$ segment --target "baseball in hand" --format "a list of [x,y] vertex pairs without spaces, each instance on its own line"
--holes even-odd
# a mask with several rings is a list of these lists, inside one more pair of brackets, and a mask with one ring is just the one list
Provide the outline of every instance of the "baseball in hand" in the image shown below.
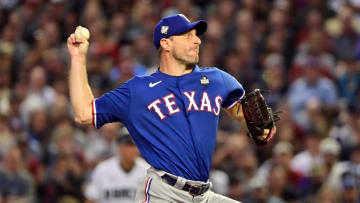
[[86,38],[84,39],[89,40],[90,36],[90,33],[88,29],[84,27],[78,26],[75,31],[75,37],[79,39],[82,38]]

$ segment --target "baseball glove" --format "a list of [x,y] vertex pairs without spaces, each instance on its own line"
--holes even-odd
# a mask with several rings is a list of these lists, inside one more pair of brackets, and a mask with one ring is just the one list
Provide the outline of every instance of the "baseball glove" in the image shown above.
[[[275,122],[280,120],[280,116],[272,113],[272,109],[267,105],[264,98],[259,89],[255,89],[244,97],[241,101],[244,117],[246,121],[248,129],[248,134],[254,141],[258,145],[264,145],[268,143],[274,133],[272,132],[275,126]],[[269,129],[269,132],[265,138],[263,137],[265,129]]]

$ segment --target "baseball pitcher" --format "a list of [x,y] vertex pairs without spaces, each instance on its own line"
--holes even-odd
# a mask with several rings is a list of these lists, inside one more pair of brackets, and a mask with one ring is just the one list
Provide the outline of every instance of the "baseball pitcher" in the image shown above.
[[259,90],[254,91],[245,96],[244,88],[234,77],[214,67],[206,68],[200,68],[197,64],[199,60],[199,47],[201,43],[199,36],[205,32],[207,27],[206,21],[202,20],[192,23],[183,14],[175,14],[162,19],[155,27],[153,37],[153,43],[158,51],[160,59],[160,65],[158,70],[149,76],[135,77],[128,81],[118,88],[95,99],[88,84],[86,69],[86,56],[89,43],[86,28],[78,27],[74,34],[70,35],[67,45],[71,56],[70,83],[70,94],[76,122],[80,124],[93,124],[97,129],[109,122],[121,122],[127,127],[141,154],[152,167],[147,171],[147,175],[142,184],[137,191],[135,203],[188,202],[237,202],[211,191],[211,184],[208,180],[212,157],[215,147],[217,129],[220,111],[224,109],[233,118],[240,122],[257,144],[266,144],[275,133],[275,120],[270,108],[266,104]]

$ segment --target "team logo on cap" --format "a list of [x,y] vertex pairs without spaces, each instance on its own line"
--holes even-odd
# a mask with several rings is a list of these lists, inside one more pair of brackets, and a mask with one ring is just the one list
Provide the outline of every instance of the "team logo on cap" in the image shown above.
[[161,33],[163,34],[167,34],[168,32],[169,26],[162,26],[161,29]]

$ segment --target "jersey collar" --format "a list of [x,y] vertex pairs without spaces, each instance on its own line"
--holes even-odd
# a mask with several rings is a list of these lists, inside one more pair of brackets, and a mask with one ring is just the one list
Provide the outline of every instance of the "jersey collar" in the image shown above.
[[158,70],[152,75],[160,79],[162,79],[166,81],[175,82],[180,79],[183,79],[191,77],[191,76],[195,74],[193,73],[199,72],[200,68],[198,65],[195,65],[194,69],[189,73],[179,76],[174,76],[166,74],[160,71],[160,68],[158,68]]

